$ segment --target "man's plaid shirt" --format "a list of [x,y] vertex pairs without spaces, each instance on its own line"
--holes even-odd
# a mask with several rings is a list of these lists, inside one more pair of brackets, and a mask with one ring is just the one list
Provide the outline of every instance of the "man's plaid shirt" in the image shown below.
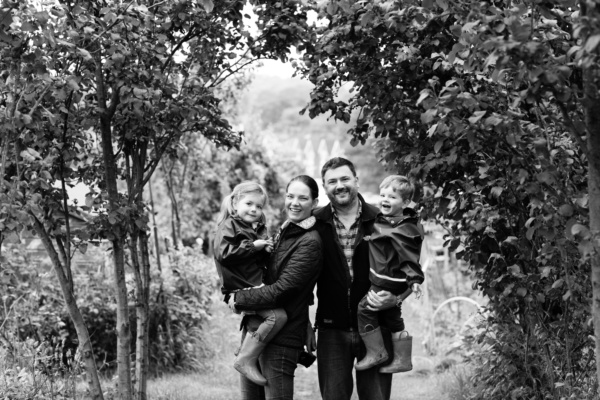
[[339,219],[336,212],[335,207],[331,206],[333,215],[333,219],[335,226],[338,238],[347,261],[351,280],[353,280],[353,275],[352,260],[354,252],[354,244],[357,235],[362,209],[362,204],[360,200],[358,200],[358,207],[356,217],[350,228],[346,229]]

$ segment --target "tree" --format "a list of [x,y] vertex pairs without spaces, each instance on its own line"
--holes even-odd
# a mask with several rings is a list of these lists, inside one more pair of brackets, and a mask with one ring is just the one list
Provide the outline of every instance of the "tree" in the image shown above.
[[[304,7],[296,1],[272,2],[252,1],[258,22],[258,35],[250,33],[243,14],[244,1],[175,1],[101,2],[89,1],[25,2],[4,1],[1,14],[2,96],[0,104],[5,112],[1,121],[5,134],[2,141],[2,197],[5,214],[3,234],[20,231],[23,227],[34,229],[44,238],[44,228],[49,230],[49,240],[43,240],[52,256],[51,237],[64,237],[59,245],[64,258],[52,257],[68,271],[71,241],[75,240],[69,229],[69,215],[75,211],[93,211],[95,215],[88,230],[79,233],[79,239],[100,238],[110,241],[113,258],[117,305],[118,371],[118,398],[130,399],[134,393],[130,373],[130,333],[125,263],[128,246],[135,276],[138,319],[138,347],[136,357],[136,396],[145,398],[147,347],[147,314],[150,259],[147,238],[147,218],[142,200],[143,190],[164,154],[173,154],[183,135],[201,136],[222,147],[237,147],[241,138],[221,115],[216,88],[229,76],[261,57],[286,58],[290,48],[307,29]],[[68,203],[66,187],[80,182],[91,187],[84,206],[78,207]],[[68,277],[63,293],[69,306],[74,303]],[[100,384],[94,383],[93,396],[101,398]],[[81,343],[86,343],[85,332],[78,330]],[[75,305],[70,311],[75,321],[77,310]],[[90,355],[88,368],[93,368],[94,358]],[[123,181],[127,191],[120,190]],[[67,236],[60,236],[64,227]]]
[[[314,42],[307,42],[304,73],[315,85],[307,110],[311,117],[325,112],[346,121],[354,111],[358,112],[357,124],[349,131],[354,144],[362,143],[371,135],[381,139],[381,159],[390,169],[413,175],[431,188],[433,195],[423,200],[427,215],[438,219],[448,231],[447,246],[468,262],[480,288],[490,300],[488,324],[496,333],[489,348],[490,354],[477,381],[490,389],[481,393],[487,398],[526,397],[548,395],[558,398],[564,393],[593,398],[600,371],[600,342],[596,342],[597,377],[590,376],[586,365],[595,359],[586,336],[600,337],[598,236],[599,211],[598,72],[599,15],[597,3],[584,1],[510,2],[385,1],[371,2],[341,0],[322,3],[317,9],[321,18],[328,20]],[[346,102],[335,98],[340,86],[352,81],[354,95]],[[593,293],[592,310],[586,300]],[[593,331],[586,321],[594,319]]]

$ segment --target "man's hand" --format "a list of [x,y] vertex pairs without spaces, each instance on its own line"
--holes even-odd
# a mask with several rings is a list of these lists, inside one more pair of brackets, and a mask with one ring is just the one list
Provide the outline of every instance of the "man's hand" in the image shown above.
[[316,336],[311,324],[309,320],[307,327],[307,337],[305,345],[308,352],[311,353],[315,351],[317,347]]
[[368,303],[367,308],[372,311],[380,311],[391,308],[396,306],[396,296],[391,293],[391,292],[383,290],[375,293],[372,289],[367,294],[367,299]]

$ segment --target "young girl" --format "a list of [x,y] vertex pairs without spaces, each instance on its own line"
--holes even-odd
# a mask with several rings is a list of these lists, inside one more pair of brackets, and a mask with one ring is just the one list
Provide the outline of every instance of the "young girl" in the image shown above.
[[[221,290],[224,295],[224,302],[228,302],[231,294],[243,289],[261,286],[268,255],[272,250],[273,242],[268,238],[263,209],[267,201],[267,194],[264,188],[255,182],[246,181],[235,186],[232,193],[223,200],[214,241],[214,258],[222,286]],[[262,321],[255,335],[246,335],[234,364],[234,368],[248,379],[261,386],[265,386],[267,382],[257,367],[257,359],[268,342],[286,323],[287,316],[284,310],[278,308],[244,312],[247,318],[258,318]]]

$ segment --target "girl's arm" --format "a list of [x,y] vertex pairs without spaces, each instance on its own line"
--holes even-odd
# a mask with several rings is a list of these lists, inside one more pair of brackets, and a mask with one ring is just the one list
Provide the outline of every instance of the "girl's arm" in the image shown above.
[[216,232],[214,243],[214,251],[215,257],[222,265],[226,266],[239,263],[256,253],[257,251],[253,243],[253,238],[245,237],[236,231],[233,221],[228,219],[220,225]]
[[235,295],[235,308],[240,311],[266,309],[281,307],[289,298],[294,296],[313,281],[319,273],[322,264],[321,243],[320,238],[316,235],[303,237],[297,249],[293,252],[277,281],[273,284],[247,290],[238,291]]

